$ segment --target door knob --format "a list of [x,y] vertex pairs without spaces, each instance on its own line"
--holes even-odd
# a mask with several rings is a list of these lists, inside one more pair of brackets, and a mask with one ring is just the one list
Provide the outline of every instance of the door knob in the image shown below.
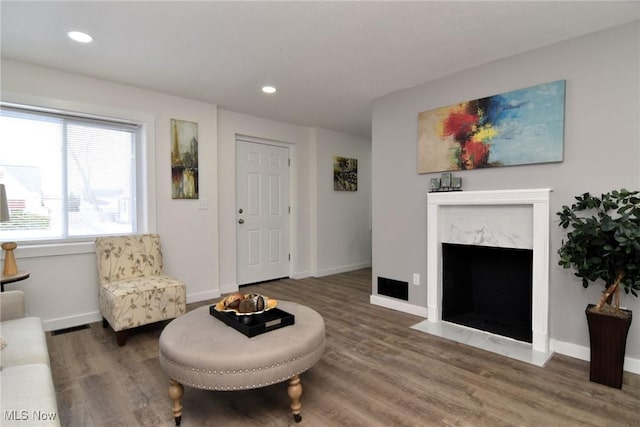
[[238,222],[239,224],[243,224],[244,223],[244,219],[239,219]]
[[243,213],[243,209],[241,207],[238,212],[238,213],[242,214]]

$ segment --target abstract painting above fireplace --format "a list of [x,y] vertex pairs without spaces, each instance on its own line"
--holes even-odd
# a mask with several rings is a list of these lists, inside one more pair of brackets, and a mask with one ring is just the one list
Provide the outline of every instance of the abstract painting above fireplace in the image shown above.
[[428,173],[525,164],[555,162],[562,161],[563,155],[565,80],[558,81],[469,101],[420,113],[418,117],[418,173]]

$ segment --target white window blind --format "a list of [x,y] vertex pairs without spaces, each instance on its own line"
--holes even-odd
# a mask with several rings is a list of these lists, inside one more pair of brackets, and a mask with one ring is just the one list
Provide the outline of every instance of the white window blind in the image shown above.
[[0,240],[34,241],[85,240],[100,235],[127,234],[137,232],[136,181],[136,139],[139,129],[138,125],[109,120],[83,117],[57,112],[39,111],[3,106],[0,109],[0,182],[5,184],[11,221],[0,224]]

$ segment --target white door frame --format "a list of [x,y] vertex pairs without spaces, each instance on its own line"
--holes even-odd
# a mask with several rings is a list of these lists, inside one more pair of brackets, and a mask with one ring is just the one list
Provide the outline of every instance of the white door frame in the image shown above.
[[294,267],[297,263],[297,252],[296,237],[298,210],[296,193],[297,189],[296,179],[292,179],[297,176],[296,148],[296,144],[239,134],[236,134],[234,141],[234,179],[236,188],[234,194],[234,227],[235,252],[234,256],[235,264],[235,277],[236,287],[238,287],[238,273],[237,268],[238,264],[237,217],[238,210],[237,201],[237,171],[236,167],[238,159],[237,146],[238,141],[283,147],[289,150],[290,167],[289,168],[289,182],[288,201],[291,208],[291,212],[289,216],[289,251],[291,255],[291,259],[289,263],[289,277],[293,277],[294,273]]

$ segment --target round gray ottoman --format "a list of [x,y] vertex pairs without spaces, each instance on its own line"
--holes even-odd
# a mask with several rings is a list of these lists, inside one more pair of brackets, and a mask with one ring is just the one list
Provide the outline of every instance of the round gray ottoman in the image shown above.
[[287,326],[249,338],[209,314],[209,306],[200,307],[173,320],[164,328],[159,341],[159,358],[162,368],[170,377],[169,395],[173,401],[173,410],[176,426],[181,423],[183,385],[201,389],[228,391],[258,388],[289,380],[288,394],[291,401],[291,408],[296,422],[300,421],[300,398],[302,391],[299,375],[313,366],[321,357],[325,348],[325,329],[323,317],[311,308],[291,302],[279,301],[278,308],[295,315],[295,324]]

